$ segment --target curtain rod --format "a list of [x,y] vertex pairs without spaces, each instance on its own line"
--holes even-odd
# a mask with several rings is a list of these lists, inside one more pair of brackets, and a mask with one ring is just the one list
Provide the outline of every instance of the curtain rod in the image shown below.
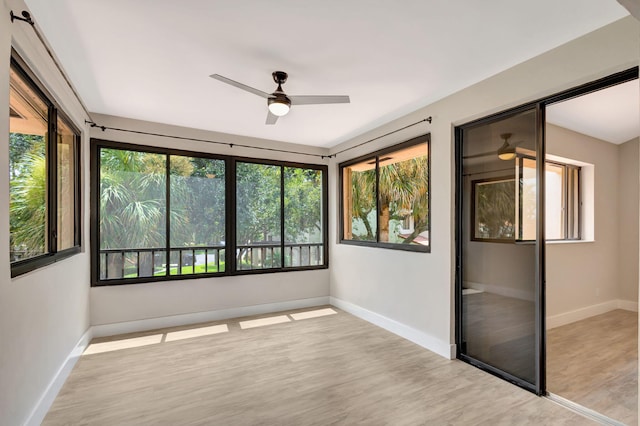
[[172,135],[120,128],[106,126],[100,125],[90,120],[85,120],[85,124],[89,124],[93,128],[98,128],[103,131],[108,130],[152,136],[163,137],[181,140],[185,140],[203,142],[229,146],[231,149],[235,146],[252,149],[275,152],[286,153],[308,156],[317,157],[322,159],[329,158],[334,158],[339,154],[358,147],[372,142],[383,137],[390,135],[424,122],[432,123],[432,116],[421,120],[372,139],[342,150],[330,155],[314,154],[297,151],[255,146],[235,143],[224,142],[213,140],[188,137]]
[[103,131],[110,130],[143,135],[162,137],[181,140],[196,141],[229,146],[230,148],[239,147],[267,151],[293,154],[316,157],[323,159],[331,157],[329,155],[315,154],[289,150],[240,144],[241,143],[233,143],[217,141],[213,140],[196,138],[158,133],[119,128],[99,125],[92,121],[86,120],[85,123],[90,125],[93,128],[98,128]]
[[430,116],[426,118],[405,126],[401,128],[394,130],[382,135],[368,140],[353,146],[349,147],[328,156],[335,158],[337,155],[356,148],[367,144],[382,138],[414,126],[421,123],[425,122],[432,123],[432,117]]

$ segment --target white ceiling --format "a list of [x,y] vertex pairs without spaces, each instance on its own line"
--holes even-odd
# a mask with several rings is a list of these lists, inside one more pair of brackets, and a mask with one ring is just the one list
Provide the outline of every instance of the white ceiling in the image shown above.
[[621,144],[640,136],[640,88],[638,79],[555,104],[549,106],[546,111],[546,121],[614,144]]
[[[628,15],[616,0],[548,0],[528,1],[496,0],[407,0],[402,2],[389,0],[304,0],[182,0],[25,0],[38,24],[42,29],[87,106],[93,112],[289,142],[329,147],[408,113],[550,49]],[[264,125],[267,109],[265,100],[207,77],[214,72],[267,92],[275,90],[270,72],[282,69],[290,74],[284,90],[291,95],[351,95],[351,104],[296,106],[274,126]]]

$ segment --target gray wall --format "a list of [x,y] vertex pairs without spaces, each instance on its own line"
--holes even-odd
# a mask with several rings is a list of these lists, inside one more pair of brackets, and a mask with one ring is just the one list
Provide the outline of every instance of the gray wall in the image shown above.
[[[88,233],[85,227],[82,237],[84,244],[82,253],[27,274],[11,279],[10,274],[9,251],[9,197],[8,144],[9,124],[8,115],[10,51],[12,44],[57,99],[76,126],[84,130],[82,136],[85,147],[88,133],[84,123],[84,114],[59,74],[29,25],[9,22],[8,16],[11,9],[20,11],[26,8],[21,1],[0,0],[0,16],[4,17],[0,29],[0,132],[2,136],[0,146],[0,369],[0,425],[19,425],[27,420],[57,373],[89,326],[89,292]],[[88,180],[88,153],[83,147],[83,179]],[[88,224],[88,210],[85,206],[83,210],[83,221]],[[88,199],[88,187],[84,185],[82,197]]]
[[[547,315],[552,316],[619,299],[619,271],[630,266],[621,264],[619,254],[619,234],[618,230],[619,216],[618,202],[624,191],[620,185],[618,173],[619,146],[553,125],[547,124],[547,153],[595,165],[594,188],[594,242],[547,243]],[[637,269],[638,258],[636,253],[635,264]],[[636,200],[638,190],[636,183]]]
[[640,142],[637,138],[619,146],[618,153],[618,168],[619,198],[618,211],[619,219],[618,226],[619,238],[618,242],[619,246],[619,299],[638,303],[638,291],[639,273],[638,269],[639,249],[639,216],[640,170],[638,158],[640,157]]

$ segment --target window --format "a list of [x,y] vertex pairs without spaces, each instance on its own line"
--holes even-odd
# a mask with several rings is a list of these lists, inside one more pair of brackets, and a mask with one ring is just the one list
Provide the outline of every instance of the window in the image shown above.
[[[552,161],[546,161],[545,166],[545,240],[580,240],[580,166]],[[535,187],[536,163],[535,159],[520,157],[518,163],[522,183],[521,188],[522,205],[519,217],[519,240],[535,240],[536,230],[536,212]],[[527,182],[535,182],[528,186]]]
[[[471,241],[499,242],[530,241],[536,240],[536,159],[520,156],[516,160],[516,174],[521,185],[516,185],[516,179],[510,176],[472,181],[472,209],[471,224],[473,231]],[[545,163],[545,183],[546,191],[545,210],[546,240],[580,240],[580,166],[550,161]]]
[[324,233],[323,190],[323,174],[321,170],[312,168],[242,162],[236,162],[236,217],[237,269],[242,270],[280,268],[291,268],[324,265],[323,237]]
[[64,115],[21,60],[14,54],[11,59],[10,72],[10,124],[9,145],[10,199],[9,213],[10,219],[10,259],[12,276],[20,275],[78,252],[80,244],[79,182],[79,132]]
[[94,285],[104,285],[235,274],[261,270],[275,271],[326,267],[326,167],[253,160],[92,140],[92,159],[100,173],[91,176],[98,195],[92,203],[97,212],[94,228],[99,236],[94,243],[98,250],[94,257]]
[[342,193],[341,236],[342,243],[382,247],[416,251],[430,251],[429,221],[429,136],[425,135],[406,142],[341,164],[340,173]]

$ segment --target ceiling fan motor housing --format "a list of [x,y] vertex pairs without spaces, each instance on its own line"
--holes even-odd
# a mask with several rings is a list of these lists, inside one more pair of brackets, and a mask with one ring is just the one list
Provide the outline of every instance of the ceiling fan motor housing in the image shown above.
[[288,73],[281,71],[274,71],[272,74],[274,81],[279,85],[284,84],[286,81],[288,77]]

